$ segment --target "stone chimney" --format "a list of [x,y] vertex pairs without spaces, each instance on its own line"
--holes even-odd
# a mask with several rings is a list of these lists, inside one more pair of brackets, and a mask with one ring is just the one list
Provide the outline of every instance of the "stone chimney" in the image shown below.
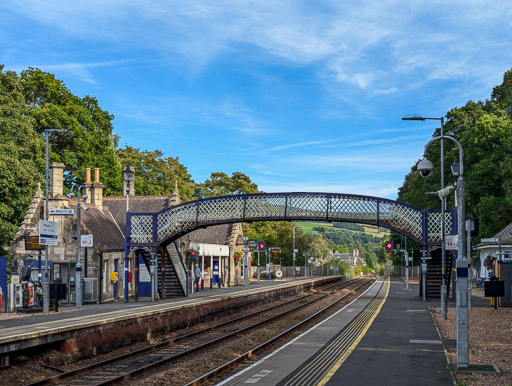
[[98,209],[102,210],[103,195],[103,191],[104,185],[100,183],[99,178],[99,168],[95,168],[94,170],[95,176],[95,180],[91,188],[91,204],[94,204]]
[[63,172],[66,166],[62,163],[50,163],[50,175],[49,198],[59,198],[63,197]]
[[92,192],[91,173],[91,168],[86,168],[86,172],[85,191],[87,196],[86,203],[91,204],[92,202]]
[[179,205],[181,203],[181,199],[178,190],[178,183],[176,179],[175,182],[174,190],[170,197],[170,205],[173,206]]

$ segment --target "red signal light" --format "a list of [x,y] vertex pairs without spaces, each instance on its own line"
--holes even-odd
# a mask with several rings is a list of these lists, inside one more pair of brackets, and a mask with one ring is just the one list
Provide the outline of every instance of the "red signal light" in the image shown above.
[[390,251],[394,250],[394,246],[393,242],[389,241],[385,243],[385,247],[386,251]]

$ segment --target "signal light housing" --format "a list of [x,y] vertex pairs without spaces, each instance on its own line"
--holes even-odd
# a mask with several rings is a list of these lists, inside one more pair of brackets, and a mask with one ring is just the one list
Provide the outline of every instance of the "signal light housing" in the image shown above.
[[393,241],[386,241],[385,244],[385,248],[387,252],[390,252],[395,251],[395,246]]
[[258,249],[260,251],[266,251],[266,242],[262,241],[258,242],[257,250]]

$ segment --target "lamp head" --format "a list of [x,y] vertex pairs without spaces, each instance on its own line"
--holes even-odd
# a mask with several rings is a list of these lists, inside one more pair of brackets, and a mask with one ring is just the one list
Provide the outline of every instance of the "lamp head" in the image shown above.
[[423,177],[428,177],[431,173],[431,172],[434,168],[433,163],[425,157],[423,157],[423,159],[417,163],[417,169]]
[[460,170],[460,164],[458,160],[456,159],[455,159],[451,166],[452,174],[455,176],[459,176]]
[[123,171],[123,174],[124,180],[128,182],[132,180],[134,175],[134,171],[132,170],[131,165],[132,164],[128,163]]

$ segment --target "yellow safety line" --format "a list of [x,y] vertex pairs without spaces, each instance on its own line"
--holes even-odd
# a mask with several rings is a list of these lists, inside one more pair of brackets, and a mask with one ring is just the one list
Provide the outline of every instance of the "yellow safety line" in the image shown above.
[[368,330],[379,313],[388,296],[390,287],[390,277],[388,277],[388,285],[385,296],[374,314],[369,321],[367,325],[361,332],[354,342],[336,363],[331,368],[323,378],[317,385],[322,386],[326,385],[327,383],[346,360],[357,346],[364,336]]
[[383,299],[376,298],[372,300],[362,312],[348,325],[343,334],[338,336],[334,341],[313,360],[299,372],[295,374],[293,378],[289,379],[285,385],[297,384],[295,382],[299,379],[301,384],[307,384],[317,377],[318,373],[323,371],[329,364],[336,361],[336,353],[344,352],[357,336],[358,332],[366,325],[373,314],[377,309],[379,304],[381,304]]

